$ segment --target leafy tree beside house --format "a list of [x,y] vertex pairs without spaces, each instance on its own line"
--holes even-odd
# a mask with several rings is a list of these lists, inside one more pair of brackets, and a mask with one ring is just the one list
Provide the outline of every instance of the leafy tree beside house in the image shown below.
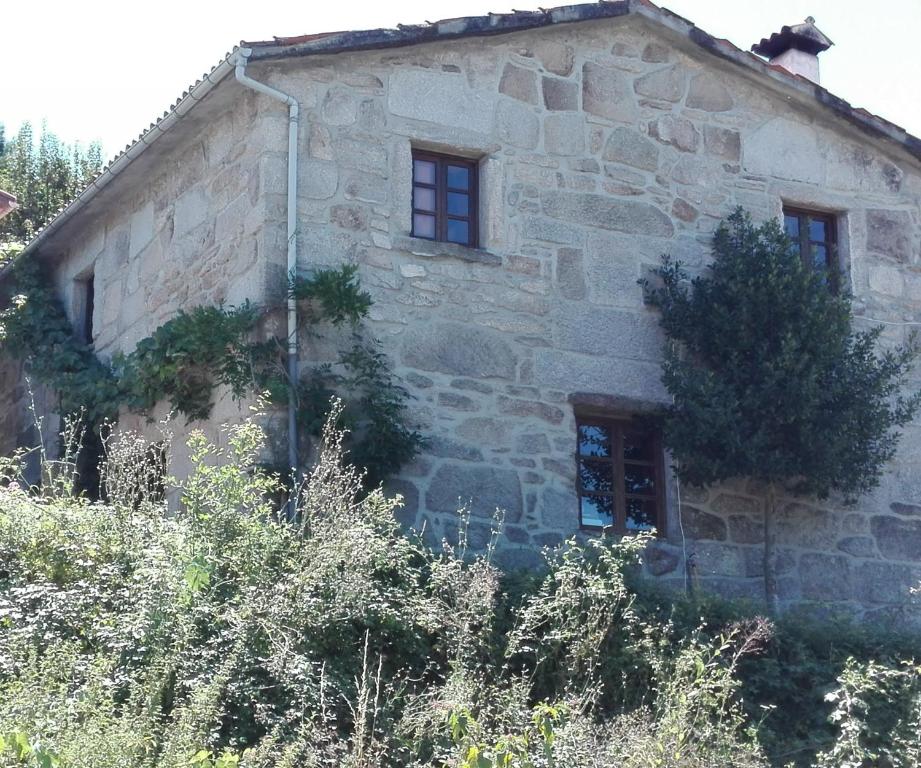
[[664,436],[683,481],[699,487],[748,476],[765,484],[764,561],[765,596],[770,608],[776,610],[777,587],[774,557],[777,493],[825,497],[834,492],[851,501],[877,486],[886,463],[894,456],[899,437],[898,429],[911,420],[921,405],[921,393],[904,394],[906,379],[918,350],[913,339],[897,348],[880,351],[880,329],[855,331],[850,295],[829,289],[825,273],[806,267],[776,220],[758,226],[739,208],[716,230],[710,272],[691,281],[679,262],[666,258],[655,272],[661,281],[657,288],[645,283],[647,300],[661,311],[660,321],[667,338],[663,380],[674,402],[664,413]]

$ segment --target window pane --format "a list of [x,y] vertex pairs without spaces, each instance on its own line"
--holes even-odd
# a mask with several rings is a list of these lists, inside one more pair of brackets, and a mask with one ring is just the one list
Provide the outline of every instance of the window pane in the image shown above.
[[626,502],[626,517],[625,521],[627,530],[644,531],[648,531],[656,526],[656,506],[655,502],[651,500],[628,498]]
[[418,237],[435,238],[435,216],[420,214],[414,214],[413,219],[413,235]]
[[654,461],[654,440],[650,434],[642,432],[626,432],[624,435],[624,457],[626,460],[643,461]]
[[610,456],[610,437],[608,428],[601,425],[580,425],[578,429],[579,449],[580,454],[586,456],[591,456],[606,457]]
[[469,241],[469,227],[467,222],[454,220],[449,219],[447,223],[447,241],[466,245]]
[[650,466],[644,466],[626,465],[624,471],[625,489],[627,494],[648,494],[653,493],[655,489],[654,468]]
[[608,496],[603,496],[599,497],[581,497],[581,522],[583,526],[600,527],[613,525],[613,498]]
[[435,212],[435,190],[422,187],[414,187],[414,206],[416,209]]
[[447,196],[447,212],[452,215],[467,216],[469,211],[469,195],[462,193],[449,192]]
[[421,183],[434,185],[436,182],[436,165],[433,161],[418,160],[414,160],[414,181]]
[[580,461],[579,471],[582,489],[586,491],[613,492],[613,468],[611,464],[607,462],[596,462]]
[[448,187],[465,190],[469,189],[469,168],[462,166],[449,165],[447,167],[447,179]]
[[822,245],[812,245],[813,266],[819,270],[823,270],[827,268],[828,264],[828,255],[826,246]]
[[810,219],[809,227],[811,240],[824,242],[829,240],[828,226],[826,221]]
[[786,214],[784,217],[784,224],[785,230],[788,236],[795,240],[799,239],[799,217],[791,214]]

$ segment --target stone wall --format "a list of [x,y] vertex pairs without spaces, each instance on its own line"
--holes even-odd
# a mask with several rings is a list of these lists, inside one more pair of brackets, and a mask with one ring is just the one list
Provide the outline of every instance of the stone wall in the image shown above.
[[[810,99],[785,92],[634,16],[433,45],[251,64],[249,73],[295,95],[302,107],[298,214],[301,269],[354,262],[374,300],[370,324],[412,396],[412,419],[429,440],[426,451],[391,484],[405,499],[402,518],[434,541],[459,535],[458,503],[469,504],[471,544],[485,545],[496,506],[506,510],[499,559],[504,565],[535,565],[540,548],[579,534],[574,483],[575,403],[588,399],[645,410],[667,399],[660,381],[661,339],[655,315],[644,306],[638,282],[666,251],[696,270],[706,266],[713,229],[737,204],[759,219],[780,216],[783,203],[838,213],[842,263],[857,298],[858,314],[888,321],[885,343],[904,340],[902,321],[917,320],[921,281],[921,173],[917,161],[858,132]],[[95,220],[85,220],[57,270],[62,294],[95,261],[97,280],[97,348],[104,354],[131,347],[182,306],[262,297],[283,272],[286,115],[281,105],[226,82],[221,88],[228,105],[182,133],[183,143],[152,157],[149,178],[134,178]],[[912,425],[881,488],[850,509],[841,502],[783,501],[780,590],[785,603],[817,601],[843,610],[917,621],[907,588],[921,578],[921,425]],[[666,583],[756,597],[760,592],[760,495],[743,482],[706,493],[678,487],[669,476],[665,533],[650,550],[645,569]],[[471,249],[409,238],[412,147],[480,159],[480,248]],[[238,406],[224,399],[208,427],[241,416]],[[306,366],[320,354],[304,339]]]
[[[714,227],[739,204],[761,219],[780,216],[783,203],[838,212],[843,266],[858,297],[858,313],[893,322],[918,319],[921,178],[916,160],[878,146],[812,102],[788,97],[635,17],[403,49],[302,59],[252,67],[252,73],[297,96],[304,110],[299,241],[302,268],[347,262],[360,264],[362,283],[373,293],[372,324],[413,396],[412,417],[430,441],[425,453],[391,485],[406,498],[402,518],[434,540],[458,536],[458,503],[469,504],[471,544],[486,544],[495,507],[506,510],[500,562],[528,566],[540,559],[539,549],[579,532],[574,479],[574,401],[600,396],[646,408],[667,398],[660,381],[660,332],[636,282],[668,251],[695,270],[705,266]],[[849,509],[841,502],[783,501],[780,596],[786,603],[818,601],[856,612],[910,613],[908,586],[921,579],[921,427],[912,426],[880,491]],[[667,534],[651,551],[646,568],[665,582],[753,597],[761,595],[761,497],[744,483],[705,494],[684,488],[680,516],[674,480],[669,477]],[[481,244],[476,250],[410,238],[411,151],[414,147],[480,158]],[[904,327],[887,326],[886,342],[903,340]]]
[[[227,83],[198,107],[198,113],[152,148],[114,184],[99,195],[77,225],[68,228],[42,253],[51,265],[59,296],[73,323],[78,324],[82,305],[81,282],[94,275],[93,339],[96,352],[104,360],[119,352],[128,352],[179,311],[201,305],[236,304],[248,299],[260,304],[279,294],[284,284],[284,247],[265,240],[265,220],[285,181],[265,172],[274,151],[265,137],[279,127],[274,113],[258,114],[253,96]],[[222,443],[221,424],[238,421],[248,414],[247,404],[233,400],[228,393],[219,390],[210,422],[186,424],[181,417],[171,421],[175,450],[173,473],[181,477],[189,471],[184,441],[192,428],[203,427],[211,440]],[[119,426],[139,431],[153,441],[162,439],[159,422],[168,416],[168,405],[162,402],[151,416],[122,412]],[[26,399],[19,397],[5,411],[5,419],[18,425],[17,438],[5,433],[3,448],[35,445],[35,435],[23,430],[32,420],[24,410]],[[58,420],[49,414],[44,426],[46,445],[55,449]],[[22,391],[0,382],[3,397]],[[50,411],[51,400],[40,409]]]

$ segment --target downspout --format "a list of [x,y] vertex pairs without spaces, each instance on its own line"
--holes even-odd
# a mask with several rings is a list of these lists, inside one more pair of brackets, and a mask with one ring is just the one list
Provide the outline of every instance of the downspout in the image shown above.
[[[245,75],[246,63],[253,50],[249,48],[240,48],[235,69],[235,77],[240,84],[287,104],[289,109],[288,130],[287,179],[287,276],[292,282],[297,273],[297,230],[296,226],[297,198],[297,148],[299,117],[299,104],[293,97]],[[300,481],[300,470],[298,456],[296,390],[298,379],[297,306],[293,292],[289,287],[287,294],[287,364],[289,383],[288,414],[288,463],[293,472],[292,483],[295,493]]]

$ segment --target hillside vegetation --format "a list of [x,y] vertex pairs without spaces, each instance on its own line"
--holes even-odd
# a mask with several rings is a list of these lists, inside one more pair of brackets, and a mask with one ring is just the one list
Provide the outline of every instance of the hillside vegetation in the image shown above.
[[103,477],[106,502],[93,504],[70,495],[70,464],[47,463],[42,492],[22,488],[14,461],[0,469],[0,766],[82,767],[455,766],[459,768],[617,766],[629,768],[918,765],[921,761],[921,677],[909,659],[912,638],[877,637],[862,629],[753,618],[739,607],[656,594],[634,579],[645,540],[567,542],[540,573],[503,574],[490,563],[490,553],[468,554],[461,540],[432,551],[400,529],[392,513],[400,501],[363,491],[360,476],[343,464],[342,435],[328,425],[321,459],[305,483],[295,523],[277,513],[278,483],[257,468],[263,435],[254,422],[229,429],[222,451],[193,436],[194,474],[181,486],[181,511],[167,515],[155,473],[160,453],[129,434],[108,442]]

